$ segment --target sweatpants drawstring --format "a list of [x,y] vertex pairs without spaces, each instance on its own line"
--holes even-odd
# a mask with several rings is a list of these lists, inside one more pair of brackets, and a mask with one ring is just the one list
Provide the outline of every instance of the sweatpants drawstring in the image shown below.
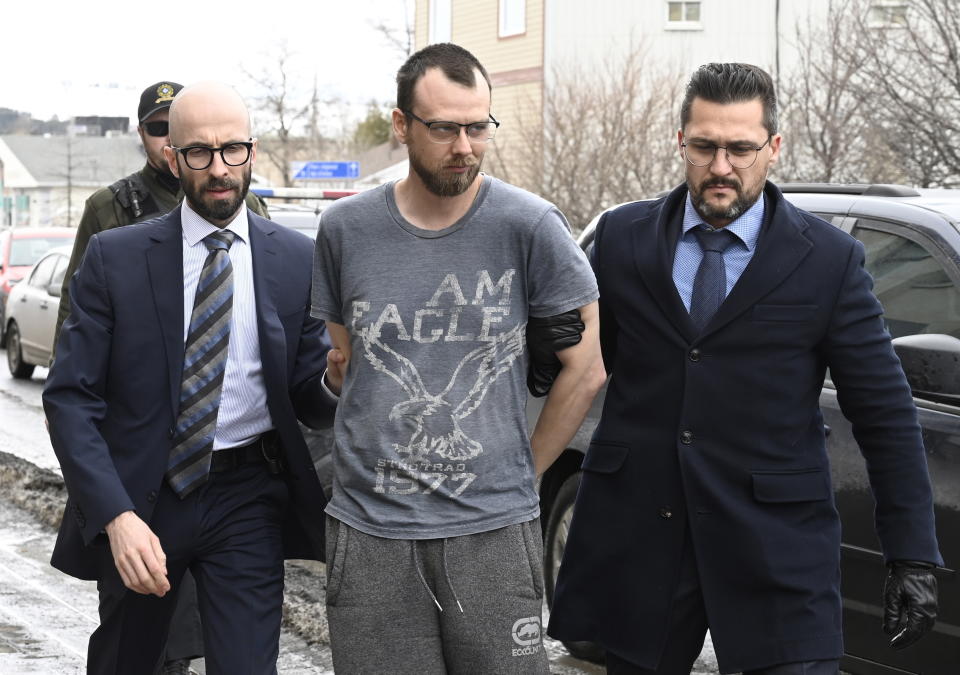
[[438,608],[442,612],[443,608],[435,595],[429,586],[424,576],[417,551],[417,540],[411,540],[412,557],[414,566],[422,585]]
[[464,613],[464,611],[453,586],[450,578],[447,566],[446,546],[447,540],[445,537],[441,542],[442,560],[442,566],[447,585],[461,613]]

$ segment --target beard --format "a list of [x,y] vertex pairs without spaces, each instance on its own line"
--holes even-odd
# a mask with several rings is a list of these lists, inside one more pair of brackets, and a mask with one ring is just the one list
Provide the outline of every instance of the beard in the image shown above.
[[[241,182],[228,178],[210,178],[201,184],[201,181],[193,181],[188,178],[189,174],[181,173],[181,187],[190,205],[197,214],[209,221],[227,221],[235,216],[246,197],[251,180],[252,168],[249,163],[244,168]],[[237,190],[234,196],[222,199],[212,199],[206,196],[206,190],[211,189],[233,189]]]
[[[741,181],[731,178],[719,177],[705,180],[696,187],[688,180],[688,186],[693,206],[700,216],[709,222],[711,220],[722,220],[733,221],[749,209],[758,199],[762,191],[763,181],[759,182],[756,188],[752,193],[746,192]],[[736,193],[736,198],[727,206],[713,205],[706,201],[704,194],[710,186],[725,186],[733,188]]]
[[[458,160],[440,164],[433,168],[427,167],[411,144],[408,148],[408,154],[410,165],[430,192],[440,197],[451,197],[461,195],[472,185],[480,170],[482,162],[482,154],[478,157],[470,155]],[[442,172],[444,167],[464,167],[469,170],[459,174],[453,173],[444,175]]]

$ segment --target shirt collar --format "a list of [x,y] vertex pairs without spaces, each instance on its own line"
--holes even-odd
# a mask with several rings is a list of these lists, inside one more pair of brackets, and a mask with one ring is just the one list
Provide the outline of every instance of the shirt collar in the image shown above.
[[[206,220],[193,210],[185,198],[181,207],[181,220],[183,235],[189,246],[194,246],[209,235],[221,229]],[[235,218],[223,228],[232,231],[237,237],[245,242],[249,240],[248,234],[249,227],[246,207],[244,203]]]
[[[749,251],[754,251],[762,226],[765,210],[765,195],[761,194],[760,198],[746,211],[728,225],[724,229],[733,233],[740,239]],[[685,236],[693,228],[701,225],[709,227],[693,206],[689,190],[686,198],[682,229],[682,236]]]

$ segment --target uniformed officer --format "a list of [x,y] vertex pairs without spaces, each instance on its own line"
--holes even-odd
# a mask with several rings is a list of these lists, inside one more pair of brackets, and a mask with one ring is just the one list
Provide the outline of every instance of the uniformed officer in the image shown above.
[[[138,130],[146,156],[146,162],[143,168],[95,192],[87,199],[64,280],[56,330],[57,339],[62,325],[70,312],[69,283],[81,261],[91,237],[102,231],[143,221],[163,215],[179,205],[184,196],[178,178],[171,173],[163,154],[164,146],[170,145],[168,117],[170,104],[183,85],[168,81],[161,81],[147,87],[141,95],[138,110]],[[188,571],[183,580],[175,613],[172,618],[162,673],[174,675],[188,675],[191,659],[203,657],[203,644],[194,580]],[[118,607],[123,597],[104,592],[101,588],[99,613],[102,619]],[[258,215],[268,217],[266,205],[253,193],[247,193],[246,204]],[[112,651],[101,646],[89,654],[109,655]],[[99,672],[98,664],[88,664],[89,670]],[[91,643],[99,638],[96,631],[91,638]]]

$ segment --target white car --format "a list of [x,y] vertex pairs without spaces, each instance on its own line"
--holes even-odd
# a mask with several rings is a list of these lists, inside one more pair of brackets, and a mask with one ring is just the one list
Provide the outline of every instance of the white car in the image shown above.
[[294,230],[303,234],[311,239],[315,239],[319,226],[319,211],[308,207],[289,205],[270,205],[269,209],[269,220]]
[[8,368],[13,377],[19,379],[30,379],[36,366],[48,367],[52,361],[55,331],[62,286],[72,246],[64,246],[50,249],[11,291],[6,306],[6,347]]

